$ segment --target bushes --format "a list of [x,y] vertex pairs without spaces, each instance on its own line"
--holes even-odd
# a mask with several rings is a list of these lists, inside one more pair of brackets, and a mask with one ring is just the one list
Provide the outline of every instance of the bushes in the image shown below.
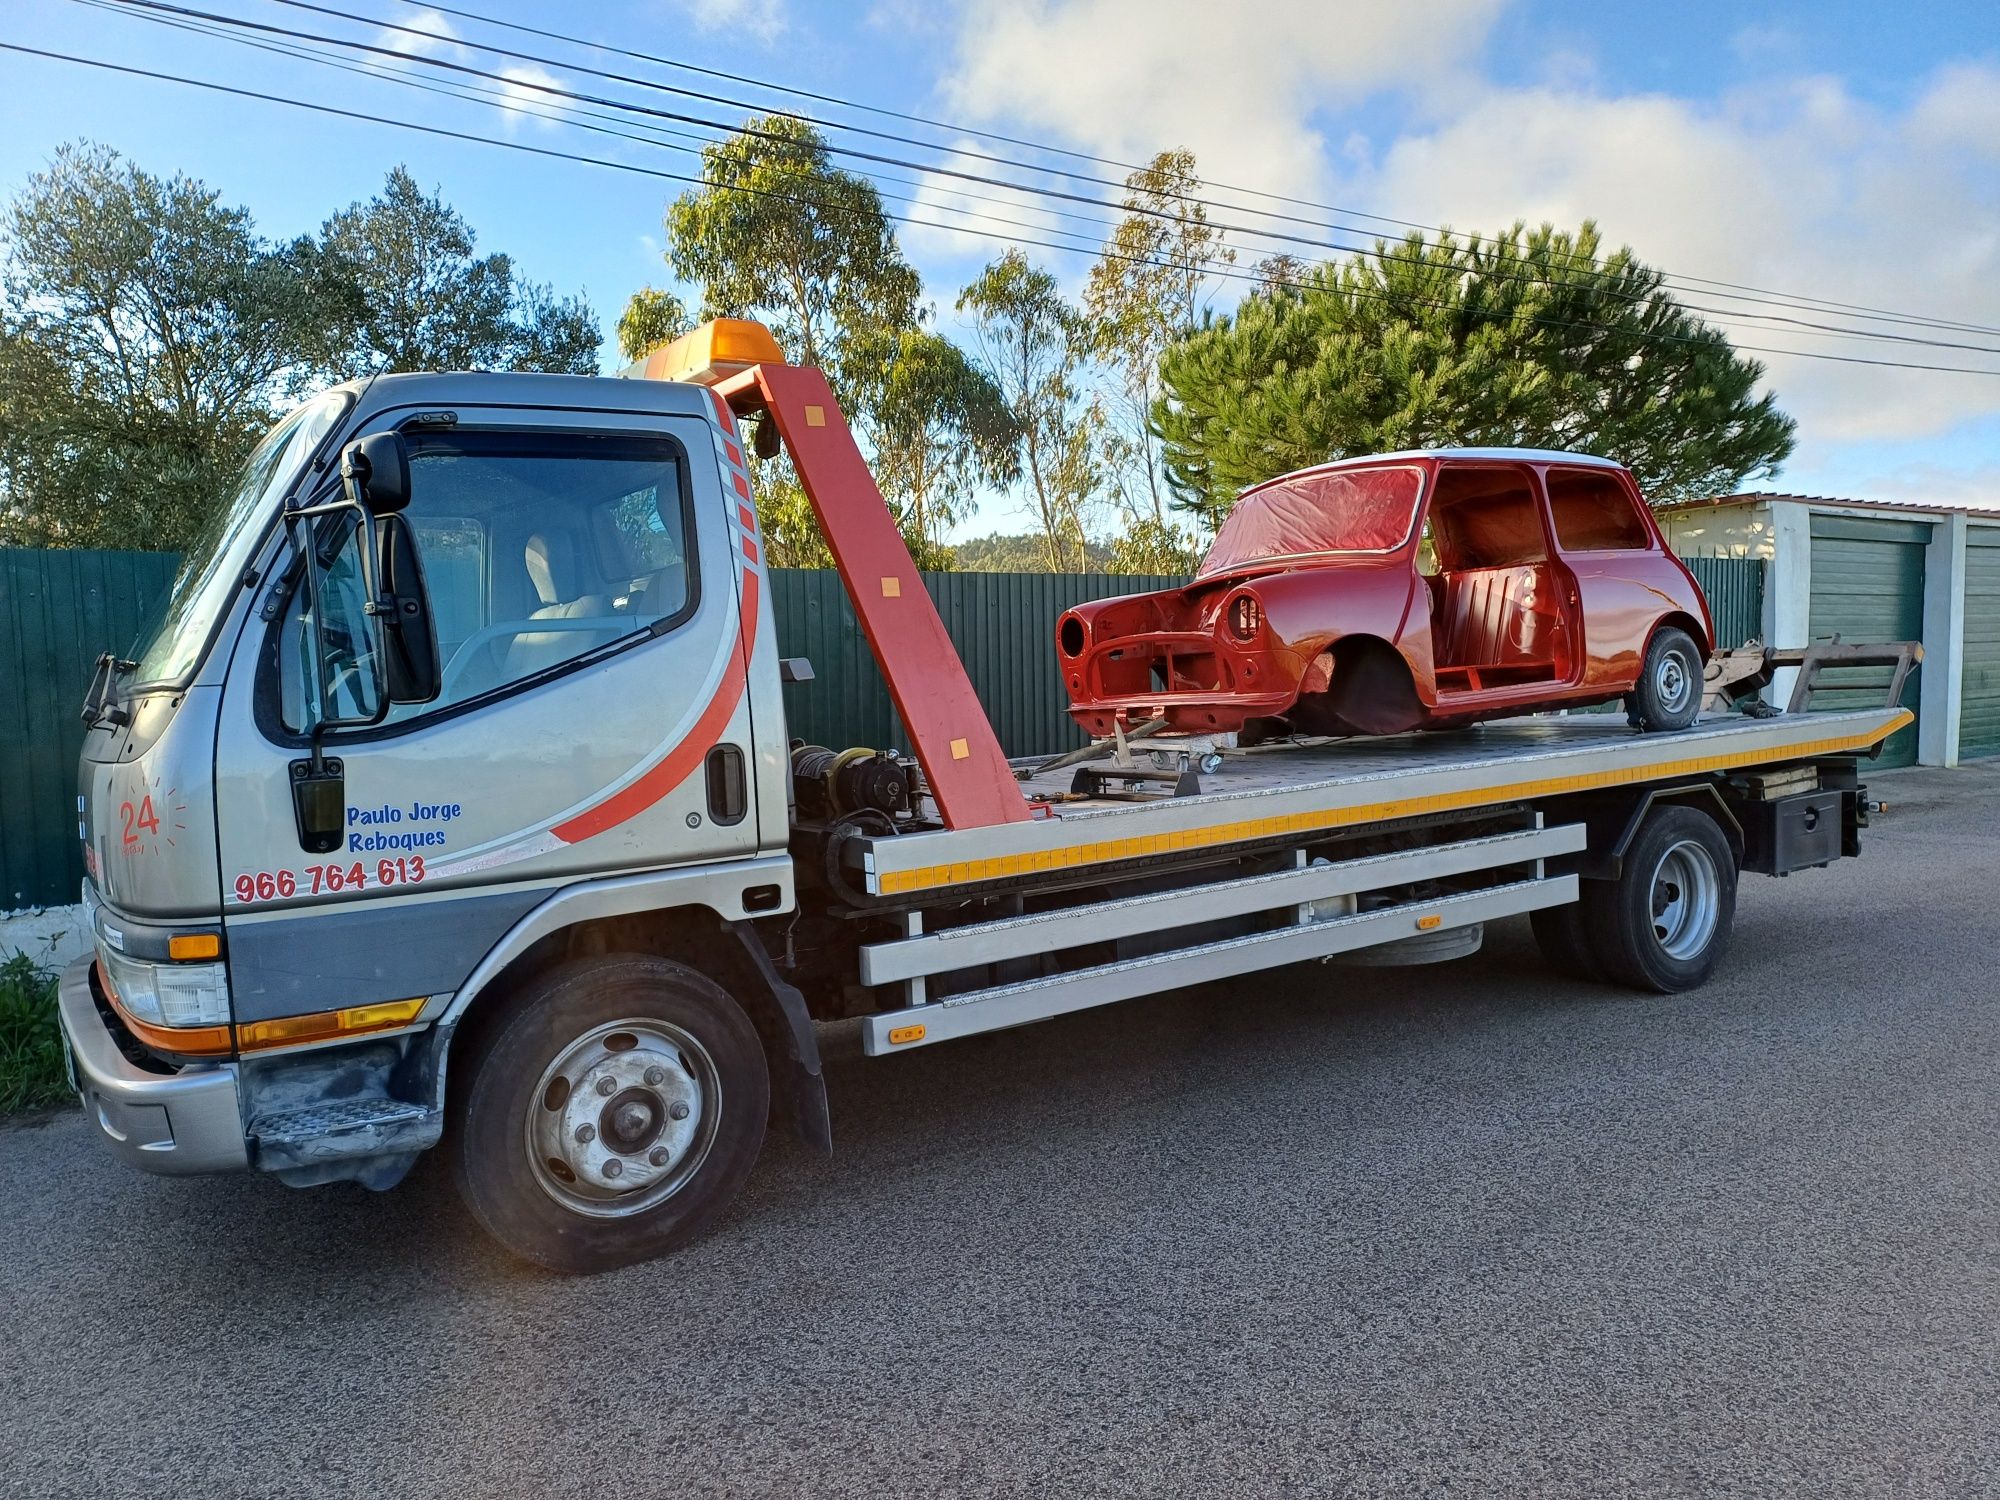
[[0,964],[0,1114],[63,1103],[71,1096],[66,1079],[56,1006],[57,974],[37,967],[25,954],[18,952]]

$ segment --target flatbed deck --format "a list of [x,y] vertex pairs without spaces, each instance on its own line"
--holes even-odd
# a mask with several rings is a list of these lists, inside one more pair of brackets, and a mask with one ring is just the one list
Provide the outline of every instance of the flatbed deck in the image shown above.
[[856,840],[864,889],[881,897],[918,896],[940,890],[1486,806],[1821,757],[1868,754],[1914,717],[1906,708],[1783,714],[1774,718],[1722,717],[1669,733],[1640,733],[1613,714],[1497,720],[1466,730],[1282,747],[1229,755],[1193,795],[1137,801],[1103,798],[1069,799],[1070,768],[1023,780],[1022,789],[1043,814],[1027,822]]

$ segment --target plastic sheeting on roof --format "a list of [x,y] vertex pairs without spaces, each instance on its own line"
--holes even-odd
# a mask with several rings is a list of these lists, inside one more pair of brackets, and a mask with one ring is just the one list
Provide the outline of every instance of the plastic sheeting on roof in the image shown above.
[[1327,554],[1383,552],[1399,547],[1410,535],[1421,487],[1421,472],[1415,466],[1311,472],[1278,481],[1243,496],[1226,519],[1196,575],[1204,577]]

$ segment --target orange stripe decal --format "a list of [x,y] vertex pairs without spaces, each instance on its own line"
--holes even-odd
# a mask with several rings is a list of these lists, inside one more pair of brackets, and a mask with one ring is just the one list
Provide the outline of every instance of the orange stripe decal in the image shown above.
[[720,738],[743,697],[746,686],[746,657],[753,648],[758,599],[756,574],[745,571],[739,623],[743,632],[731,650],[731,659],[712,699],[684,738],[631,784],[550,830],[558,840],[572,845],[636,817],[670,794],[693,773]]

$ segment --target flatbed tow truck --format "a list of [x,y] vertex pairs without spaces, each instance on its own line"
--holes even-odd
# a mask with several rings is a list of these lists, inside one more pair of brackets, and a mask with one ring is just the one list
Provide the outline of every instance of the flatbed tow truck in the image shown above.
[[[1891,698],[1882,709],[1717,716],[1681,732],[1640,734],[1614,715],[1555,716],[1394,738],[1266,745],[1160,771],[1120,744],[1096,761],[1012,762],[1004,754],[824,378],[783,360],[757,325],[719,321],[655,353],[626,380],[510,375],[399,375],[330,391],[274,429],[133,660],[104,659],[90,693],[78,809],[96,951],[63,975],[59,1006],[79,1095],[114,1151],[154,1172],[264,1169],[297,1186],[349,1179],[386,1189],[443,1138],[473,1213],[512,1251],[559,1270],[592,1271],[663,1253],[706,1229],[748,1176],[772,1117],[830,1151],[817,1025],[858,1017],[866,1052],[882,1055],[1308,959],[1410,964],[1476,954],[1485,923],[1525,913],[1556,969],[1655,992],[1698,986],[1725,952],[1741,870],[1781,875],[1857,854],[1870,805],[1857,766],[1912,717]],[[779,687],[810,670],[779,659],[744,448],[745,424],[760,452],[788,450],[904,724],[912,754],[790,742]],[[1771,672],[1736,654],[1725,689],[1748,692]]]

